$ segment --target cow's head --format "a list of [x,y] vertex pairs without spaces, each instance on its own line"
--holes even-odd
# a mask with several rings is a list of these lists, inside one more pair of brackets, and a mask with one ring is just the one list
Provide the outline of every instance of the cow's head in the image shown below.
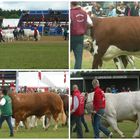
[[89,39],[84,39],[84,48],[90,52],[92,54],[94,52],[92,39],[88,38]]

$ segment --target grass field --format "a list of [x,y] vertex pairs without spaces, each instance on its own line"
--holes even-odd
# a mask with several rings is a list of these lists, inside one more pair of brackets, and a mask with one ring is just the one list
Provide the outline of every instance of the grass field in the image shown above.
[[[120,130],[124,133],[126,139],[127,138],[132,138],[134,132],[136,128],[136,124],[133,122],[127,121],[123,121],[125,122],[118,123],[118,126]],[[90,118],[90,116],[86,116],[85,119],[86,117],[86,121],[88,125],[88,127],[90,131],[89,133],[85,133],[84,130],[85,132],[84,126],[83,129],[84,135],[83,133],[85,139],[86,138],[93,138],[94,136],[94,134]],[[113,132],[113,138],[121,138],[118,133],[114,132],[110,127],[109,130]],[[76,138],[76,133],[72,133],[71,137],[74,138]]]
[[[86,50],[84,50],[83,55],[82,69],[91,69],[92,68],[92,64],[93,58],[91,54]],[[112,59],[111,61],[110,61],[105,62],[104,60],[103,64],[102,69],[116,69],[116,67]],[[70,59],[71,69],[75,68],[74,67],[74,56],[72,51],[70,55]],[[136,58],[135,59],[135,65],[137,69],[140,69],[140,59]],[[128,69],[132,69],[131,65],[129,64],[127,68]]]
[[2,43],[0,43],[0,69],[64,69],[68,68],[68,41],[64,41],[62,37],[43,37],[40,41],[34,42],[36,41],[18,41],[7,43],[8,42]]
[[[42,127],[40,123],[37,128],[33,128],[29,130],[27,130],[24,128],[19,128],[19,131],[14,134],[14,137],[11,138],[68,138],[68,128],[67,126],[63,126],[63,127],[59,125],[57,130],[55,132],[53,129],[54,126],[52,124],[50,127],[46,132]],[[0,129],[0,138],[9,138],[9,131],[8,127],[6,123],[4,123],[2,127],[2,129]]]

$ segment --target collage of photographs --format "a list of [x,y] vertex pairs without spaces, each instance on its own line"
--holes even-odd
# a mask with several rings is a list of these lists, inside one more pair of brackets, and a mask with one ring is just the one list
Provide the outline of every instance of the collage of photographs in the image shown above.
[[0,139],[69,139],[102,139],[111,138],[115,139],[126,138],[140,138],[140,47],[140,1],[118,1],[110,0],[106,1],[82,0],[41,0],[24,0],[20,1],[16,0],[1,0],[0,3]]

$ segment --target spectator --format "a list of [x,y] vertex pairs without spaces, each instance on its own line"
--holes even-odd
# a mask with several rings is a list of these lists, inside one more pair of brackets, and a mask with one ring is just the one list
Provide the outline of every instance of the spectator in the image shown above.
[[0,29],[0,42],[3,42],[1,41],[5,42],[5,40],[3,38],[2,33],[2,29]]
[[94,90],[93,108],[94,109],[93,111],[92,120],[92,124],[94,131],[95,138],[100,138],[99,134],[101,130],[106,136],[108,136],[109,138],[113,136],[112,132],[109,131],[106,127],[101,124],[101,116],[105,115],[104,114],[106,99],[105,101],[105,96],[103,91],[100,87],[99,81],[96,79],[95,78],[92,82],[92,83]]
[[121,92],[126,92],[126,88],[124,87],[123,86]]
[[134,2],[134,4],[132,8],[131,9],[131,16],[139,16],[139,3],[138,2]]
[[120,6],[117,7],[117,12],[118,16],[124,16],[125,11],[125,7],[123,3],[120,3]]
[[71,114],[71,131],[72,133],[72,128],[75,123],[76,123],[77,138],[83,138],[83,134],[81,122],[81,117],[84,113],[84,99],[82,95],[81,97],[81,93],[78,89],[78,86],[77,85],[73,85],[72,99]]
[[116,17],[117,16],[115,7],[112,5],[109,6],[109,11],[108,16],[111,17]]
[[1,108],[0,109],[1,109],[0,124],[0,128],[1,128],[4,121],[6,120],[7,123],[9,127],[10,131],[10,137],[13,137],[14,135],[12,124],[11,117],[12,119],[12,102],[11,98],[7,95],[7,90],[5,89],[3,89],[2,94],[1,101],[0,99],[0,104]]
[[108,93],[112,93],[111,88],[109,87],[107,87],[105,92]]
[[87,22],[91,27],[92,25],[92,21],[85,11],[83,11],[81,7],[78,4],[78,2],[71,2],[71,51],[75,52],[74,53],[75,59],[75,64],[74,69],[81,69],[82,62],[83,48],[83,44],[84,34],[86,33],[87,29]]
[[38,32],[37,27],[34,27],[34,37],[35,41],[39,40],[37,38]]
[[131,10],[128,3],[124,3],[125,9],[124,16],[130,16]]
[[68,31],[66,27],[64,29],[64,40],[67,40],[68,36]]
[[131,92],[131,90],[129,86],[127,89],[128,92]]
[[112,93],[115,94],[119,91],[115,88],[115,85],[113,85],[111,91],[112,89]]
[[103,10],[99,4],[96,4],[95,9],[93,12],[94,16],[99,17],[101,17],[103,13]]
[[15,27],[13,32],[14,36],[15,39],[18,40],[18,32],[17,27]]

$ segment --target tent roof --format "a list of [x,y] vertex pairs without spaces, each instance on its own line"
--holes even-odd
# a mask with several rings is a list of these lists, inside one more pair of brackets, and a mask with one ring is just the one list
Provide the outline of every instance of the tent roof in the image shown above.
[[19,19],[3,19],[2,27],[3,25],[3,27],[7,27],[9,25],[11,27],[17,27],[19,22]]

